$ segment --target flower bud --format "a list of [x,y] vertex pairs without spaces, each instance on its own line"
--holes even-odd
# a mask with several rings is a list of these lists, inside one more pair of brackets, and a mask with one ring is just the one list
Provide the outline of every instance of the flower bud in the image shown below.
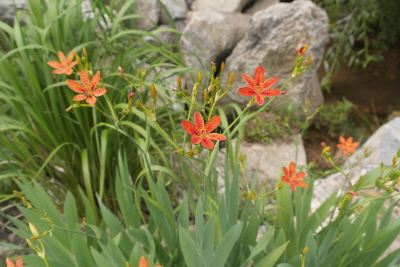
[[178,76],[177,78],[177,82],[178,88],[181,88],[182,84],[181,78]]
[[124,73],[123,69],[120,65],[118,68],[118,72],[119,70],[121,77],[122,75],[122,78],[126,79],[126,77]]
[[213,64],[211,70],[211,71],[213,75],[216,71],[216,67],[215,64]]
[[204,93],[204,100],[207,101],[211,98],[209,97],[207,89],[205,89],[203,95]]
[[141,71],[139,67],[137,70],[137,74],[140,78],[141,76]]
[[135,94],[136,93],[132,92],[128,95],[128,100],[132,99]]
[[202,75],[199,71],[198,76],[198,82],[201,83],[202,81]]
[[396,156],[394,156],[392,160],[393,166],[395,166],[398,160],[398,157]]
[[375,182],[375,186],[380,189],[381,188],[382,188],[384,184],[384,179],[383,181],[382,177],[377,177],[379,178],[376,178]]
[[390,194],[394,192],[394,191],[393,187],[388,187],[385,191]]
[[22,198],[22,197],[18,191],[14,190],[13,189],[13,193],[16,197],[21,198]]
[[224,62],[222,62],[220,67],[220,71],[223,72],[224,72],[225,68],[225,66]]
[[82,57],[88,58],[88,54],[87,51],[85,47],[83,47],[82,50]]
[[138,107],[144,109],[145,109],[145,108],[141,102],[140,100],[136,100],[138,101],[136,102]]
[[157,94],[156,93],[155,85],[153,84],[151,84],[150,89],[150,94],[153,99],[156,99]]
[[308,249],[307,245],[306,248],[305,246],[302,252],[304,253],[302,254],[307,254],[308,250]]
[[297,51],[299,57],[302,57],[307,50],[308,50],[308,46],[304,46],[299,49],[297,48],[294,49]]
[[[30,230],[34,237],[37,236],[39,236],[39,234],[37,230],[33,224],[31,223],[29,223],[29,226]],[[32,238],[33,240],[33,237]]]
[[68,112],[72,110],[73,106],[69,106],[66,110],[66,112]]
[[232,86],[234,79],[234,73],[233,71],[230,75],[228,82],[230,86],[231,84]]

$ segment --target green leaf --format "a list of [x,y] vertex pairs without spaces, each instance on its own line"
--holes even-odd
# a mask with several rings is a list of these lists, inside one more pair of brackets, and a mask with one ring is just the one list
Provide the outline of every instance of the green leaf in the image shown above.
[[221,242],[218,245],[215,251],[209,266],[218,267],[223,267],[225,264],[230,254],[232,249],[238,239],[239,239],[243,226],[242,222],[230,228],[222,238]]
[[269,253],[268,253],[266,257],[265,257],[259,262],[254,266],[257,267],[273,267],[275,264],[279,259],[285,250],[290,241],[287,241],[286,243],[275,249]]
[[179,234],[180,246],[186,263],[188,267],[205,267],[209,266],[204,261],[199,251],[196,246],[196,244],[193,239],[192,239],[188,233],[188,230],[185,229],[180,226],[179,227]]

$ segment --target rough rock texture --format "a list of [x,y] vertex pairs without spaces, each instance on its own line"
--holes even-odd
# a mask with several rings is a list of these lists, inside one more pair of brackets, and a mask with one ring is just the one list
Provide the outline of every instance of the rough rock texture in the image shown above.
[[194,11],[198,11],[211,10],[219,12],[229,13],[236,12],[241,12],[244,6],[250,2],[252,1],[250,0],[195,0],[190,8]]
[[[164,4],[171,16],[173,20],[185,20],[188,12],[188,7],[185,0],[160,0],[162,4]],[[168,24],[169,21],[166,13],[162,7],[160,17],[162,25],[163,24]]]
[[[17,11],[22,10],[26,10],[27,8],[26,4],[26,0],[1,0],[0,3],[0,21],[4,22],[10,25],[12,25]],[[14,7],[15,4],[15,9]]]
[[[268,182],[272,189],[280,178],[279,176],[283,166],[289,167],[288,166],[291,161],[295,162],[296,147],[292,141],[280,142],[281,143],[273,142],[269,144],[251,143],[244,141],[242,144],[240,154],[246,155],[246,176],[250,181],[257,170],[258,176],[258,188],[260,188],[264,182]],[[298,167],[307,165],[306,155],[303,143],[299,135],[296,137],[299,141],[298,150],[297,165]],[[219,153],[218,164],[223,166],[224,158],[224,153]],[[236,141],[232,141],[232,145],[236,143]]]
[[[226,59],[226,73],[233,71],[238,75],[235,75],[235,88],[247,86],[242,78],[240,74],[250,74],[252,77],[257,66],[262,66],[265,70],[265,77],[279,77],[279,80],[273,88],[279,89],[283,84],[291,75],[295,62],[296,52],[293,48],[299,48],[304,45],[308,45],[310,49],[306,52],[306,56],[311,55],[313,60],[311,67],[305,72],[295,78],[286,86],[287,96],[291,99],[294,106],[300,107],[307,98],[310,93],[317,70],[322,60],[325,45],[328,41],[328,18],[326,12],[310,1],[296,1],[292,3],[281,3],[273,5],[262,11],[257,12],[252,16],[248,30],[245,36],[242,40],[235,48],[230,56]],[[236,89],[229,92],[230,100],[241,105],[243,107],[248,103],[249,99],[238,94]],[[273,106],[277,106],[284,101],[283,97],[279,97],[273,102]],[[315,103],[316,106],[322,103]]]
[[[352,164],[356,162],[360,159],[362,159],[360,163],[362,165],[369,165],[378,164],[378,162],[382,162],[387,165],[391,165],[393,156],[397,154],[398,149],[400,149],[400,117],[397,117],[383,125],[364,143],[360,149],[349,158],[349,163]],[[366,147],[372,154],[367,158],[363,159],[363,152]]]
[[[233,14],[224,14],[210,10],[206,12],[200,11],[190,12],[188,15],[188,22],[183,32],[185,34],[181,38],[181,45],[183,49],[194,53],[194,55],[189,54],[182,57],[187,66],[208,71],[210,67],[210,62],[215,61],[222,55],[228,55],[239,41],[244,35],[244,30],[250,16],[238,13],[236,14],[233,20]],[[207,66],[202,67],[202,63]]]
[[137,28],[141,30],[148,31],[152,30],[156,28],[159,21],[160,17],[161,8],[157,0],[137,0],[135,4],[135,13],[143,15],[144,17],[137,20],[136,23]]
[[253,15],[254,13],[267,8],[272,5],[276,4],[280,2],[279,0],[257,0],[252,6],[244,11],[245,14],[249,14]]

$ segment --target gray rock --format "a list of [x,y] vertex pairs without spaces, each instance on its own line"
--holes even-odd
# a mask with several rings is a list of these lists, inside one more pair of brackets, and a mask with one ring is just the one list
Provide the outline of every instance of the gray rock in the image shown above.
[[[188,7],[185,1],[186,0],[160,0],[165,6],[170,14],[173,20],[185,20],[188,12]],[[168,24],[169,20],[167,15],[163,8],[161,8],[161,12],[160,17],[162,25],[163,24]]]
[[0,5],[0,21],[4,22],[10,25],[13,25],[14,19],[16,15],[16,12],[22,10],[27,10],[26,1],[27,0],[1,0]]
[[[291,3],[281,3],[273,5],[262,11],[257,12],[252,16],[248,30],[245,36],[242,40],[235,48],[230,56],[226,59],[226,73],[235,72],[235,80],[234,87],[238,88],[229,92],[230,101],[237,103],[242,107],[246,106],[250,98],[238,94],[236,89],[247,85],[242,78],[240,74],[246,74],[253,76],[255,69],[259,66],[265,67],[265,78],[275,77],[279,77],[279,81],[272,88],[279,89],[291,75],[295,64],[295,60],[297,53],[294,49],[306,45],[310,47],[304,56],[312,55],[313,62],[311,66],[307,71],[296,77],[286,86],[285,91],[287,91],[286,96],[290,98],[294,106],[301,107],[304,102],[311,93],[312,85],[315,78],[316,72],[322,60],[324,52],[324,48],[329,39],[328,30],[328,18],[326,12],[322,9],[316,6],[313,2],[304,0]],[[284,96],[280,96],[272,104],[273,108],[284,102]],[[311,99],[316,106],[320,105],[322,100]],[[314,90],[322,90],[315,87]],[[259,106],[257,104],[252,107]]]
[[160,19],[160,16],[161,8],[157,0],[137,0],[135,4],[135,13],[139,14],[144,16],[144,18],[137,19],[136,24],[137,28],[141,30],[148,31],[155,29]]
[[281,2],[278,0],[258,0],[254,2],[253,6],[252,6],[244,11],[245,14],[248,14],[253,15],[254,13],[265,9],[272,5],[279,3]]
[[[362,145],[360,149],[349,158],[349,164],[353,164],[359,161],[361,165],[378,165],[379,162],[382,162],[387,165],[391,165],[393,157],[397,154],[398,149],[400,149],[400,117],[397,117],[383,125]],[[365,158],[363,157],[364,151],[367,147],[371,153],[370,157]]]
[[219,58],[228,55],[245,34],[244,32],[250,16],[238,13],[236,14],[224,14],[210,10],[206,12],[195,11],[197,12],[189,12],[188,17],[188,22],[183,32],[180,43],[183,51],[188,52],[181,57],[188,67],[206,71],[208,74],[212,62],[214,62]]
[[214,11],[226,13],[241,12],[245,5],[252,1],[250,0],[195,0],[190,8],[194,11],[201,11],[212,10]]

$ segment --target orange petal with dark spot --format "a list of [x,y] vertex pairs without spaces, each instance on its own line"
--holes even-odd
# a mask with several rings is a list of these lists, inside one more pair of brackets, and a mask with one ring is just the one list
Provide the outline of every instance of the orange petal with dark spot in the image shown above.
[[221,120],[220,117],[221,116],[215,116],[213,117],[207,122],[205,126],[206,132],[207,133],[209,133],[216,129],[219,125]]
[[200,132],[200,130],[204,128],[204,121],[200,113],[198,112],[197,111],[194,115],[194,119],[195,125],[197,129],[198,132]]
[[77,93],[84,93],[86,92],[85,89],[82,85],[75,81],[70,79],[67,79],[66,82],[67,86],[72,90]]
[[209,139],[204,138],[202,139],[201,140],[201,144],[205,147],[209,149],[213,149],[214,147],[214,143]]
[[199,133],[197,129],[190,121],[185,120],[181,122],[181,124],[184,130],[188,133],[192,135],[199,135]]
[[253,96],[257,94],[252,88],[248,87],[241,87],[243,88],[239,88],[238,93],[245,96]]
[[256,68],[254,75],[254,79],[256,86],[258,86],[262,84],[264,80],[264,71],[263,67],[260,66]]

